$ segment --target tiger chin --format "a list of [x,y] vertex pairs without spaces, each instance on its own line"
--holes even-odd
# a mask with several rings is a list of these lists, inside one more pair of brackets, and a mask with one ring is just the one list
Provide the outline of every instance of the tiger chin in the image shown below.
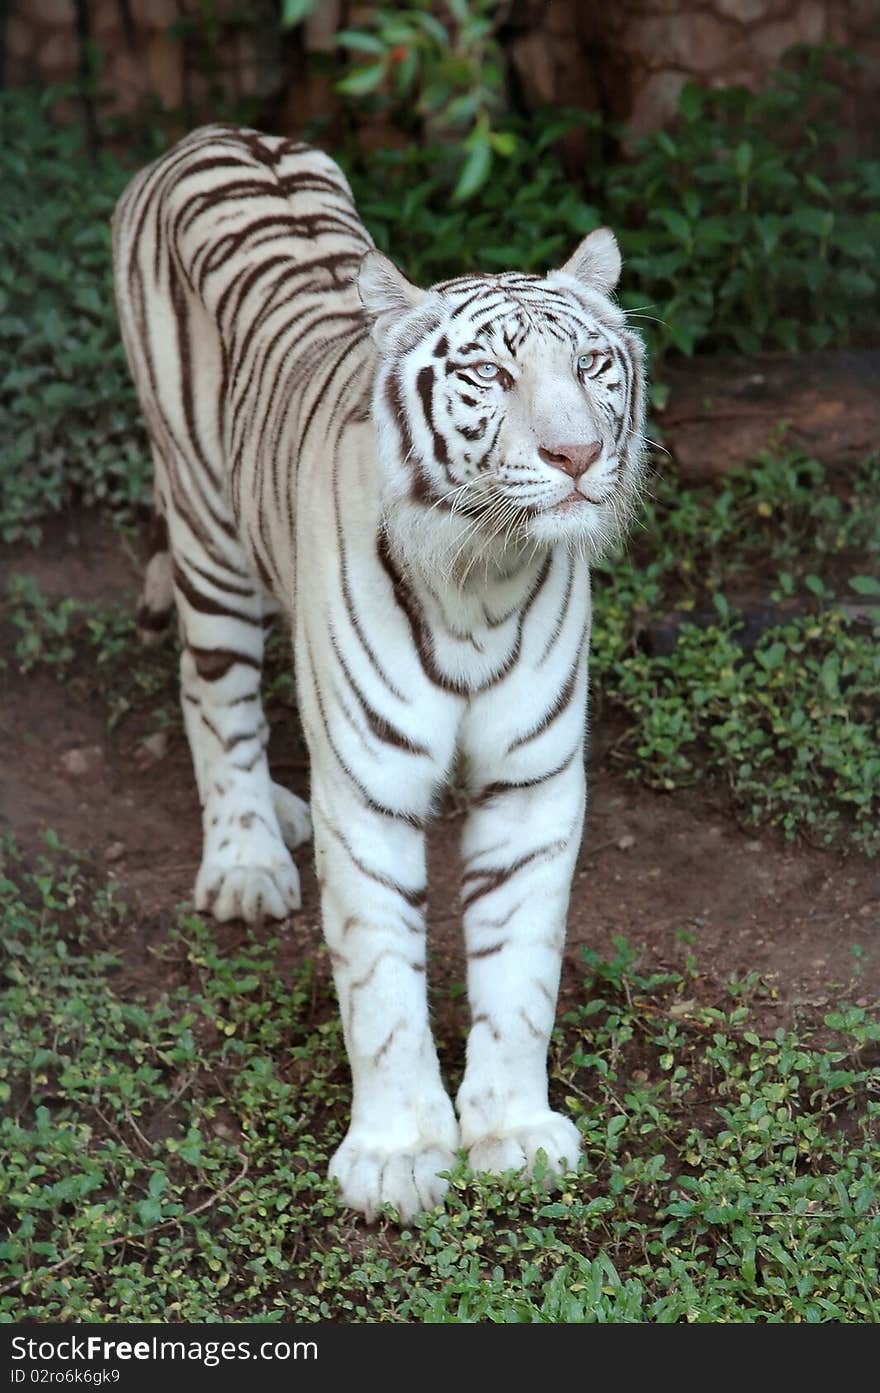
[[[469,274],[421,290],[372,245],[343,174],[328,156],[299,142],[232,127],[204,127],[134,178],[114,213],[114,275],[121,330],[155,459],[156,526],[139,621],[152,634],[178,614],[182,707],[202,809],[203,855],[195,886],[195,907],[220,919],[284,918],[300,907],[300,882],[289,850],[313,835],[323,931],[333,969],[353,1087],[350,1129],[329,1166],[343,1201],[372,1220],[388,1204],[403,1222],[442,1202],[458,1148],[477,1171],[531,1170],[542,1157],[554,1174],[578,1165],[578,1128],[549,1106],[546,1057],[555,1015],[570,888],[584,817],[590,562],[622,536],[638,500],[643,456],[643,350],[611,296],[621,268],[616,241],[606,228],[590,234],[557,272]],[[462,907],[471,1021],[464,1076],[454,1107],[444,1087],[429,1020],[426,987],[427,825],[455,760],[464,766],[471,800],[462,830]],[[311,759],[311,807],[271,780],[260,688],[265,615],[280,609],[292,633],[299,712]]]

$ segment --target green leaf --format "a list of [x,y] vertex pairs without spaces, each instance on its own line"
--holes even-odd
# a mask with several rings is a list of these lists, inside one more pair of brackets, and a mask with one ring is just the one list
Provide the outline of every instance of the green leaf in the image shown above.
[[787,648],[783,642],[775,642],[765,649],[756,651],[755,658],[765,670],[770,671],[782,665],[787,655]]
[[300,23],[315,10],[318,0],[282,0],[281,17],[282,28],[290,28]]
[[447,104],[443,113],[443,119],[453,125],[472,121],[478,109],[478,97],[476,93],[467,93],[454,98]]
[[463,202],[470,198],[480,189],[487,179],[492,164],[492,148],[488,138],[481,137],[473,140],[469,153],[462,167],[460,175],[452,196],[454,202]]
[[163,1193],[167,1186],[168,1181],[167,1174],[162,1170],[157,1170],[152,1173],[148,1186],[148,1194],[152,1199],[156,1199]]
[[145,1227],[151,1227],[161,1221],[162,1215],[162,1210],[161,1205],[156,1199],[142,1200],[138,1203],[136,1208],[138,1217]]
[[804,177],[804,182],[805,186],[813,195],[823,199],[829,203],[833,202],[833,195],[827,185],[815,174],[811,172],[807,172]]
[[876,596],[880,596],[880,578],[868,575],[857,575],[850,578],[849,583],[850,587],[857,593],[861,595]]
[[386,66],[384,62],[359,67],[336,84],[336,90],[350,96],[358,96],[365,95],[375,90],[382,82],[386,75]]
[[381,36],[386,45],[397,46],[407,46],[418,41],[417,33],[413,23],[404,17],[396,17],[382,24],[381,31]]
[[830,237],[834,224],[834,215],[832,211],[818,208],[814,206],[806,206],[795,210],[790,216],[791,222],[801,231],[809,235],[825,238]]
[[512,132],[506,131],[491,132],[489,139],[494,151],[504,157],[511,157],[515,152],[518,144],[516,135]]
[[686,247],[690,247],[692,240],[692,230],[691,225],[683,215],[674,209],[663,208],[658,210],[657,215],[674,237]]
[[735,168],[737,175],[741,180],[745,180],[751,171],[753,159],[753,147],[749,141],[742,141],[736,149],[734,160]]
[[335,41],[338,46],[347,48],[352,50],[375,54],[384,54],[386,46],[378,36],[361,30],[340,30],[335,37]]
[[682,89],[679,98],[679,110],[688,122],[695,123],[700,119],[704,108],[706,97],[706,91],[702,86],[694,82],[686,82]]

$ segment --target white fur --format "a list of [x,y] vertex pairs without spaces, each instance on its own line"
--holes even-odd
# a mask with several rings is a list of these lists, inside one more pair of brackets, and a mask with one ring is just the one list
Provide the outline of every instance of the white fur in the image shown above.
[[[391,1203],[405,1220],[443,1200],[445,1170],[461,1143],[478,1169],[522,1169],[544,1152],[552,1168],[577,1165],[578,1130],[549,1107],[545,1056],[554,1020],[571,878],[582,829],[590,597],[588,560],[622,533],[637,494],[642,452],[640,350],[607,294],[619,272],[619,253],[607,229],[590,235],[562,270],[544,279],[500,276],[418,290],[369,244],[338,168],[326,156],[267,137],[210,129],[197,133],[132,183],[115,217],[117,292],[126,347],[156,450],[158,504],[168,523],[183,636],[182,699],[203,809],[205,845],[195,902],[218,917],[284,915],[299,905],[298,879],[287,848],[309,835],[308,810],[270,780],[258,686],[267,588],[291,618],[301,719],[310,750],[315,854],[324,931],[333,966],[353,1083],[352,1124],[330,1167],[345,1201],[370,1218]],[[472,1025],[456,1113],[443,1085],[429,1021],[425,982],[426,825],[458,755],[474,798],[463,832],[463,911]],[[554,462],[593,443],[602,449],[577,481]],[[250,180],[254,198],[217,199],[225,180]],[[498,380],[483,381],[472,364],[485,359],[499,368]],[[188,385],[176,347],[183,342],[193,365]]]

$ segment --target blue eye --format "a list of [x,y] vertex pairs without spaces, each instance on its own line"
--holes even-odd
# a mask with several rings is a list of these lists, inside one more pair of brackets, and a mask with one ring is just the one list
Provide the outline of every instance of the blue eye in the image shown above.
[[577,360],[577,369],[581,372],[588,372],[595,364],[597,356],[596,352],[589,352],[580,355]]
[[497,364],[489,362],[481,362],[475,366],[476,375],[486,381],[497,379],[500,370]]

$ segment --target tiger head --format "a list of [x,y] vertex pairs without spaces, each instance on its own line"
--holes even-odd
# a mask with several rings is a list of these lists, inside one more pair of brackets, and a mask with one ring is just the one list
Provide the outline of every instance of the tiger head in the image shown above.
[[642,341],[627,329],[624,313],[610,298],[622,263],[614,235],[603,227],[587,236],[563,267],[543,277],[518,273],[476,274],[441,282],[426,291],[414,286],[380,251],[368,251],[360,267],[358,289],[378,352],[373,409],[385,485],[385,510],[397,527],[432,539],[435,556],[477,549],[486,555],[564,543],[595,558],[623,533],[637,500],[643,460],[644,369]]

